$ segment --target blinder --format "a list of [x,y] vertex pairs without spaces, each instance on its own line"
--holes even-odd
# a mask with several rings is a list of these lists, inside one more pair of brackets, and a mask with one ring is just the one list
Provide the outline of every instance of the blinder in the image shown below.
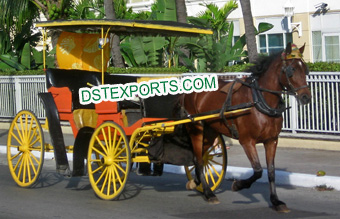
[[286,76],[290,78],[293,77],[293,74],[295,70],[292,66],[287,66],[284,70],[286,75],[288,75]]

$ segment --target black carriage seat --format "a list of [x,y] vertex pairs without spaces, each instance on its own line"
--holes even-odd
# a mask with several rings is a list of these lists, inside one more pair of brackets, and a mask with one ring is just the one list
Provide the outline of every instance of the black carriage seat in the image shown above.
[[46,76],[47,90],[51,87],[58,87],[56,88],[67,87],[71,91],[72,97],[72,110],[79,109],[95,109],[94,104],[81,105],[79,101],[79,89],[83,87],[89,87],[88,83],[92,84],[92,85],[96,86],[100,85],[101,78],[101,74],[99,72],[95,72],[80,70],[50,69],[46,69]]
[[142,100],[143,104],[143,116],[147,118],[176,118],[175,111],[174,112],[177,103],[178,97],[178,95],[169,95],[171,94],[164,96],[156,96],[147,98]]
[[[79,101],[79,89],[83,87],[90,87],[88,83],[94,86],[97,86],[101,84],[101,73],[97,72],[81,70],[77,70],[55,69],[46,69],[46,76],[47,90],[51,87],[58,87],[56,88],[64,87],[68,87],[72,94],[72,110],[79,109],[95,109],[94,104],[82,105]],[[136,77],[111,75],[105,72],[104,79],[104,84],[124,84],[138,81]],[[118,101],[118,110],[125,109],[140,109],[140,104],[130,101]]]

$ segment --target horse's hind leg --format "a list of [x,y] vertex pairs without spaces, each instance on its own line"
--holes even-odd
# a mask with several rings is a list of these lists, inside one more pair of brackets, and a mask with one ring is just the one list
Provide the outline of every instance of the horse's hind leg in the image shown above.
[[274,162],[276,151],[278,141],[275,139],[264,143],[266,154],[266,158],[268,173],[268,177],[270,188],[270,199],[273,205],[273,207],[276,211],[285,213],[290,212],[285,203],[279,200],[276,192],[275,177],[275,166]]
[[195,157],[195,169],[196,177],[197,177],[195,181],[196,185],[198,185],[202,182],[203,194],[205,198],[209,203],[216,204],[220,203],[218,199],[214,193],[212,191],[204,177],[204,165],[203,156],[204,152],[203,141],[203,125],[198,124],[193,126],[189,126],[188,131],[190,133],[190,137],[192,142],[194,155]]
[[245,188],[250,188],[251,185],[258,179],[262,177],[263,168],[262,170],[262,168],[259,160],[257,151],[255,146],[255,142],[251,141],[250,141],[245,144],[242,144],[242,145],[247,156],[249,160],[254,171],[253,175],[250,178],[242,180],[235,180],[232,185],[232,191],[237,191],[241,190]]

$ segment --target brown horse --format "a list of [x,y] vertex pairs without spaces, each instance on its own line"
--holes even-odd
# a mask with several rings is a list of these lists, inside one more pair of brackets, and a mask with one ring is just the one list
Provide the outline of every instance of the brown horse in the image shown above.
[[[224,111],[233,106],[245,103],[251,103],[254,105],[248,113],[236,116],[228,119],[222,118],[213,119],[201,122],[187,124],[187,129],[191,139],[193,147],[195,159],[196,174],[195,184],[189,182],[187,186],[191,189],[202,183],[205,198],[212,203],[219,203],[217,198],[208,185],[204,178],[203,171],[203,155],[213,143],[219,133],[238,139],[244,150],[249,160],[254,171],[253,175],[247,179],[233,181],[232,191],[236,191],[251,187],[252,183],[261,178],[263,170],[259,160],[255,144],[260,143],[264,144],[266,155],[266,159],[270,189],[270,199],[275,210],[282,212],[290,212],[285,203],[279,200],[276,192],[274,159],[278,142],[278,136],[281,130],[283,121],[282,114],[285,109],[281,96],[283,94],[291,94],[295,96],[301,104],[306,104],[310,102],[311,94],[306,82],[306,76],[308,73],[308,69],[302,58],[302,54],[304,50],[304,46],[299,49],[293,44],[289,43],[284,51],[280,54],[263,58],[250,68],[252,75],[245,79],[235,81],[233,86],[223,81],[219,81],[219,88],[217,91],[186,94],[181,97],[181,104],[188,114],[197,114],[222,109]],[[225,90],[233,95],[226,94]]]

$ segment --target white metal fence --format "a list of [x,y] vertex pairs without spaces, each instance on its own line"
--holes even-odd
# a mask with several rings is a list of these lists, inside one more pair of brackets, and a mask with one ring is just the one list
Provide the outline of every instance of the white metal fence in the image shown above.
[[[292,134],[305,133],[317,134],[340,135],[340,73],[327,72],[317,73],[314,72],[309,74],[307,80],[311,89],[312,97],[312,102],[305,106],[299,106],[293,96],[286,97],[286,102],[291,108],[284,113],[284,121],[283,130]],[[45,76],[0,76],[0,118],[5,119],[9,119],[14,117],[16,113],[22,109],[28,109],[34,112],[40,118],[45,118],[45,113],[42,104],[37,95],[40,92],[45,92]],[[232,76],[240,76],[240,73],[236,73]]]

